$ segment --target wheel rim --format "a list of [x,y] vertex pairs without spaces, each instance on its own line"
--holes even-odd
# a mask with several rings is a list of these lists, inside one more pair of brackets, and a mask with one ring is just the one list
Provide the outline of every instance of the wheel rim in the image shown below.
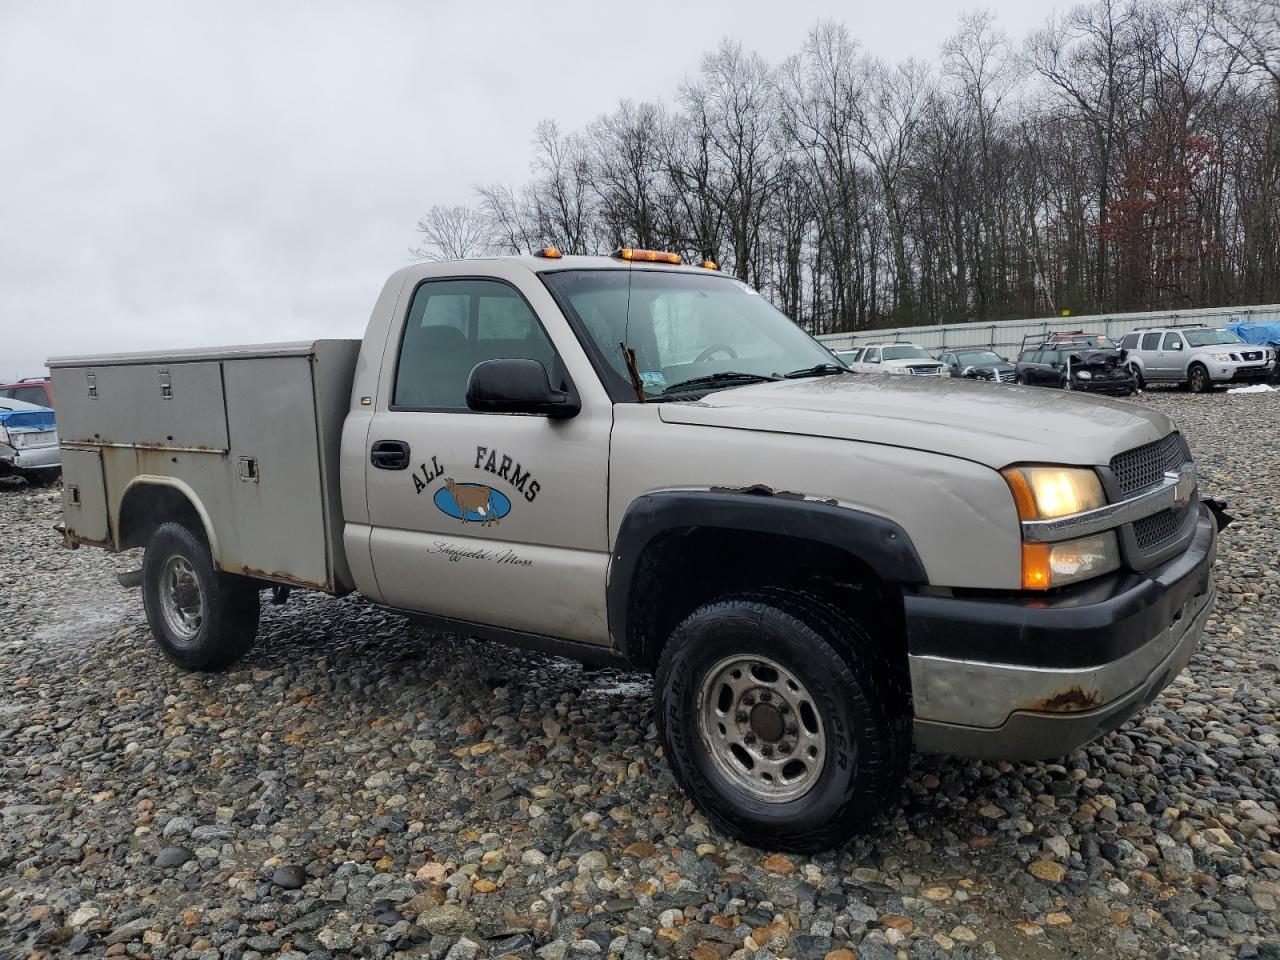
[[705,749],[717,771],[735,788],[755,799],[774,804],[798,799],[815,786],[826,759],[826,740],[822,720],[811,694],[795,674],[765,656],[736,656],[721,661],[705,673],[699,695],[698,712],[699,732]]
[[1205,384],[1205,374],[1201,369],[1197,368],[1192,371],[1192,388],[1194,392],[1202,392]]
[[175,641],[182,645],[190,644],[200,632],[206,612],[205,598],[198,578],[190,562],[184,557],[176,555],[169,558],[162,569],[159,587],[160,603],[166,626]]

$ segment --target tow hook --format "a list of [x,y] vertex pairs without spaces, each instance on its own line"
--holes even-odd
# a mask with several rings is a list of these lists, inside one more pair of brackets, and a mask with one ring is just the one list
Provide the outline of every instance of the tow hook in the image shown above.
[[1220,501],[1206,498],[1202,498],[1202,502],[1207,506],[1215,518],[1219,532],[1223,530],[1233,522],[1235,518],[1226,512],[1227,503]]

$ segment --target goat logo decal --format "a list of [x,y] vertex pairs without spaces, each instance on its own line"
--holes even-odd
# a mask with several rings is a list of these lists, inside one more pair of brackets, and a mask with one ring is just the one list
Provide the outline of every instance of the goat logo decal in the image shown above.
[[459,520],[464,524],[477,522],[485,526],[497,523],[511,511],[511,500],[502,492],[486,485],[475,483],[456,483],[452,478],[446,478],[443,484],[435,493],[433,499],[435,506],[445,514]]

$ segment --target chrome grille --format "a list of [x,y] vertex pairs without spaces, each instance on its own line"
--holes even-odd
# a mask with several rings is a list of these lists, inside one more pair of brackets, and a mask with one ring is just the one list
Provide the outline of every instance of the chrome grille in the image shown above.
[[1162,439],[1119,454],[1112,458],[1110,466],[1122,497],[1127,497],[1136,492],[1160,482],[1165,471],[1175,469],[1190,459],[1189,449],[1180,434],[1172,433]]
[[1136,521],[1133,525],[1136,543],[1139,549],[1145,552],[1159,547],[1172,538],[1180,531],[1187,517],[1190,506],[1169,508]]

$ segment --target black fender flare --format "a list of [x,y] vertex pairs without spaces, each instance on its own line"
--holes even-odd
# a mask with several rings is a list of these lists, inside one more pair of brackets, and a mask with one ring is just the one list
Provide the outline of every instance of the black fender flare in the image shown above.
[[797,494],[775,493],[760,486],[731,491],[710,490],[666,491],[643,495],[632,502],[625,513],[613,547],[607,582],[607,619],[613,645],[625,658],[628,654],[631,598],[639,563],[651,541],[669,531],[688,528],[733,530],[775,535],[837,547],[867,565],[886,582],[902,586],[921,586],[929,583],[924,565],[905,530],[898,523],[877,515],[837,505],[834,501],[807,499]]

